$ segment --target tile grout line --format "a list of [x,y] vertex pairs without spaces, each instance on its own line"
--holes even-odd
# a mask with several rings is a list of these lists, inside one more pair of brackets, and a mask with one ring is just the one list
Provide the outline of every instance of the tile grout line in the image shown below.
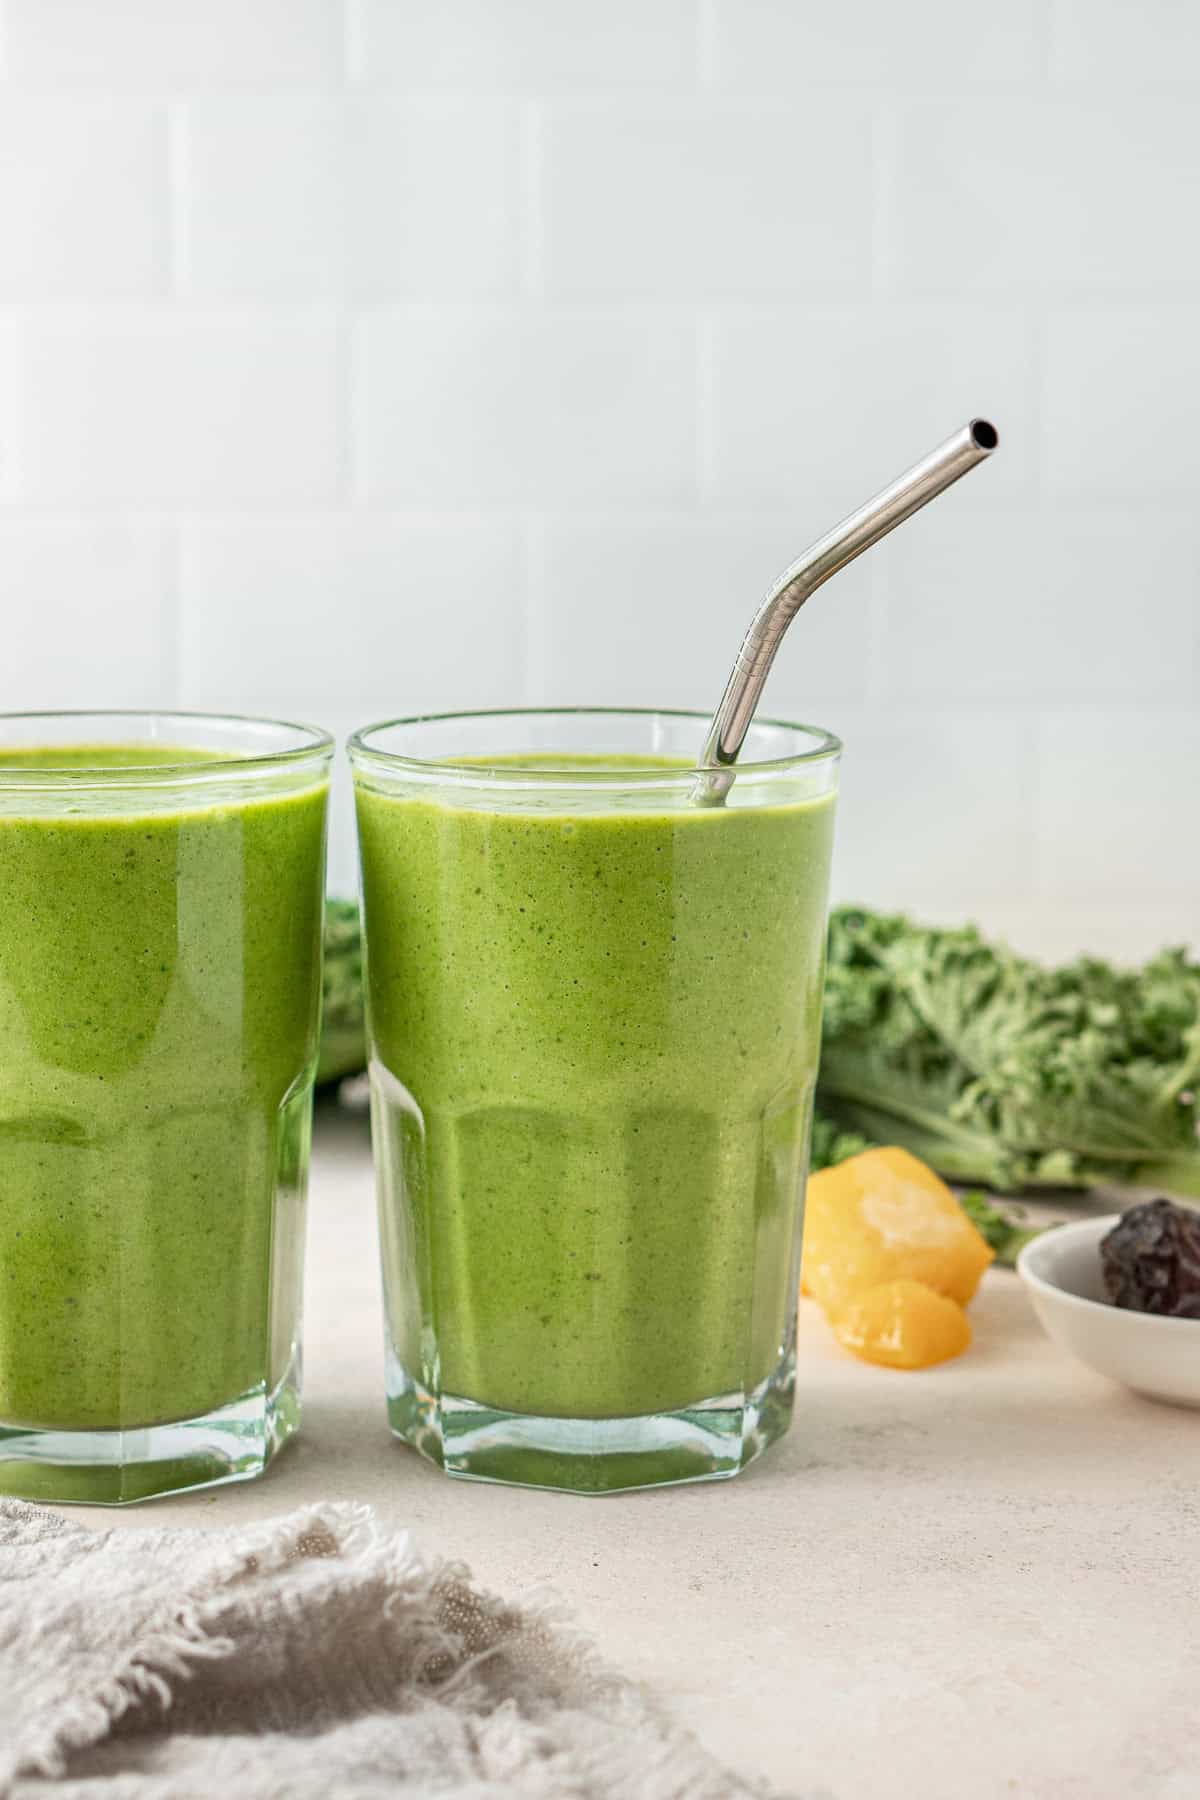
[[546,522],[538,512],[528,512],[522,517],[521,530],[524,565],[524,600],[523,615],[525,635],[524,654],[525,675],[524,702],[530,706],[547,703],[547,574],[548,560]]
[[1046,0],[1045,4],[1038,10],[1035,24],[1037,64],[1031,84],[1031,90],[1034,94],[1052,92],[1055,86],[1053,78],[1054,44],[1059,0]]
[[545,299],[545,201],[543,175],[544,157],[543,141],[544,119],[540,103],[525,100],[518,104],[518,139],[520,248],[520,285],[522,297],[527,300]]
[[695,57],[696,65],[696,86],[699,91],[709,93],[716,89],[719,45],[719,27],[717,11],[717,0],[699,0],[696,21]]
[[869,254],[870,265],[869,286],[869,304],[875,305],[886,296],[888,263],[891,246],[888,222],[888,208],[891,201],[892,169],[895,159],[896,137],[891,106],[885,103],[872,105],[868,120],[871,211]]
[[339,439],[339,483],[338,506],[341,510],[356,513],[369,509],[369,497],[366,466],[369,461],[366,427],[366,411],[362,401],[364,346],[362,342],[363,318],[348,307],[340,306],[336,314],[337,360],[339,391],[338,423]]
[[710,309],[704,309],[697,313],[694,324],[696,433],[695,462],[696,501],[705,509],[711,504],[716,491],[716,316]]
[[162,554],[163,662],[163,678],[169,705],[174,708],[180,707],[183,688],[181,603],[182,595],[182,535],[179,521],[173,518],[167,522]]
[[343,55],[343,81],[347,88],[365,85],[367,72],[367,54],[365,20],[362,9],[362,0],[344,0],[342,49]]
[[190,190],[190,164],[187,102],[168,100],[166,112],[166,189],[167,299],[177,301],[187,295],[191,280],[189,214]]
[[1030,813],[1031,866],[1029,873],[1029,899],[1037,908],[1047,907],[1053,903],[1052,887],[1046,853],[1046,832],[1047,826],[1045,773],[1050,707],[1043,701],[1033,708],[1029,726],[1032,749],[1032,771],[1030,791],[1027,797]]
[[1029,302],[1021,309],[1027,341],[1028,369],[1028,391],[1026,398],[1029,420],[1029,440],[1025,448],[1029,475],[1029,493],[1033,507],[1044,511],[1048,501],[1046,439],[1048,421],[1046,348],[1050,308],[1046,302]]

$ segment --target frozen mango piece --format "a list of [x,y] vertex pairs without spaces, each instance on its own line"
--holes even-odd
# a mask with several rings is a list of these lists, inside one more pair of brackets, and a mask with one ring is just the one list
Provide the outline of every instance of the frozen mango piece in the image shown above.
[[909,1370],[925,1368],[961,1354],[971,1343],[971,1328],[962,1307],[923,1283],[904,1276],[868,1289],[849,1302],[830,1319],[834,1334],[842,1346],[865,1361],[893,1368]]
[[962,1306],[971,1299],[994,1254],[960,1207],[951,1191],[932,1170],[906,1150],[893,1147],[869,1150],[811,1177],[807,1185],[802,1260],[803,1286],[831,1316],[858,1294],[900,1277],[909,1277]]

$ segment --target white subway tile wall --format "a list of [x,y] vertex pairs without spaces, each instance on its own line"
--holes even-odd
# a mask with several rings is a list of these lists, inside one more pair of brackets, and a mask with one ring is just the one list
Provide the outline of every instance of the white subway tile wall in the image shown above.
[[[0,705],[169,704],[290,712],[346,730],[396,710],[549,701],[711,706],[757,597],[809,539],[975,410],[997,419],[1000,457],[815,598],[786,643],[765,706],[831,724],[848,742],[835,879],[839,894],[950,919],[969,913],[1033,949],[1138,955],[1165,938],[1200,942],[1200,241],[1200,9],[1169,0],[1015,0],[990,9],[953,0],[849,0],[832,8],[775,0],[210,0],[0,0],[0,582],[7,632]],[[353,883],[353,838],[345,773],[339,777],[331,881]]]
[[401,505],[589,505],[620,500],[634,506],[696,497],[696,362],[694,325],[653,311],[638,313],[518,310],[388,308],[364,313],[355,328],[353,466],[365,500]]
[[542,261],[547,291],[553,298],[690,302],[860,294],[871,278],[872,192],[870,109],[864,101],[816,96],[804,107],[772,100],[602,101],[547,107],[542,116],[540,145],[545,174]]
[[63,516],[48,520],[0,516],[0,567],[2,571],[6,649],[0,660],[0,704],[6,711],[32,708],[155,707],[174,690],[173,622],[162,598],[170,582],[171,545],[168,527],[147,521]]
[[365,84],[414,94],[456,92],[534,96],[601,91],[685,89],[694,84],[698,68],[700,0],[609,0],[601,7],[592,0],[435,0],[351,0],[351,30],[359,42],[351,72]]
[[19,498],[29,505],[164,506],[185,509],[222,504],[333,501],[340,496],[344,475],[341,341],[337,319],[296,311],[216,314],[169,306],[159,309],[27,310],[18,321],[14,424],[22,443],[15,477]]
[[38,303],[84,299],[155,299],[167,294],[166,248],[168,216],[166,165],[167,118],[165,109],[146,102],[100,99],[24,98],[5,93],[0,100],[0,300]]
[[5,65],[12,81],[44,93],[54,84],[116,93],[199,88],[287,89],[340,86],[345,66],[345,19],[341,0],[109,0],[4,0]]

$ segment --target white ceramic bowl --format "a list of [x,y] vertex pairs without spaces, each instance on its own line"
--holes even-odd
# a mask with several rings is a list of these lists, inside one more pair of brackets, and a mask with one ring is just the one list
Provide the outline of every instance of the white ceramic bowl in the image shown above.
[[1019,1255],[1018,1270],[1047,1335],[1092,1368],[1142,1394],[1176,1404],[1200,1407],[1200,1321],[1163,1317],[1115,1307],[1105,1300],[1099,1244],[1120,1216],[1113,1214],[1061,1226],[1030,1242]]

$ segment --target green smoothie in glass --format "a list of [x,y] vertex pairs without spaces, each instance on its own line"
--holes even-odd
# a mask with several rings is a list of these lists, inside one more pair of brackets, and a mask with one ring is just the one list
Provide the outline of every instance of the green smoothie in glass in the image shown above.
[[0,1492],[111,1501],[257,1472],[296,1425],[304,1194],[318,1013],[328,739],[304,728],[179,716],[0,719],[0,1176]]
[[354,739],[389,1359],[389,1403],[394,1429],[458,1473],[591,1490],[732,1472],[785,1427],[790,1410],[801,1203],[816,1069],[837,744],[823,734],[761,724],[724,807],[698,807],[688,754],[703,725],[685,716],[574,714],[480,716],[380,728]]

